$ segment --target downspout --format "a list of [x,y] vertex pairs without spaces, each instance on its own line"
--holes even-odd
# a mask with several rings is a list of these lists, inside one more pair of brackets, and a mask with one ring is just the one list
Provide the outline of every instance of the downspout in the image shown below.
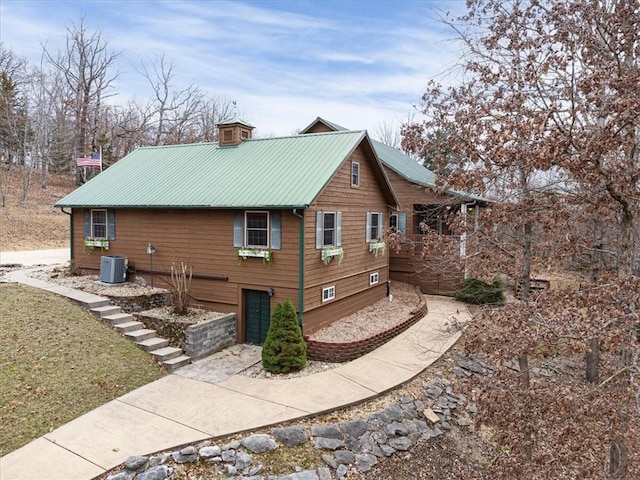
[[299,318],[299,324],[302,330],[303,326],[304,293],[304,256],[305,252],[304,245],[304,217],[297,212],[297,209],[293,209],[293,214],[299,218],[299,288],[298,300]]
[[72,264],[73,262],[74,257],[73,252],[73,217],[72,212],[66,212],[62,206],[61,210],[63,214],[69,215],[70,219],[70,260]]

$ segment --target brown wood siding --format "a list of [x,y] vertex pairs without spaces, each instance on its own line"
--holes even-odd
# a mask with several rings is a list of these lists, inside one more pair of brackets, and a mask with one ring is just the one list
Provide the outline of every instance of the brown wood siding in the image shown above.
[[[339,170],[311,208],[305,212],[305,255],[304,326],[305,332],[312,332],[331,322],[350,314],[368,304],[372,298],[379,299],[386,293],[386,282],[388,278],[388,251],[375,257],[369,250],[369,246],[366,240],[366,212],[383,212],[384,228],[388,227],[388,215],[390,210],[377,182],[372,165],[373,160],[362,148],[358,148]],[[321,249],[315,249],[316,231],[316,211],[333,212],[342,212],[342,247],[345,255],[341,265],[336,257],[326,266],[321,260]],[[357,161],[360,165],[360,187],[351,187],[351,161]],[[332,285],[336,286],[336,301],[322,303],[322,288]],[[373,287],[369,286],[369,276],[370,272],[379,272],[379,284]],[[332,312],[327,317],[324,313],[326,310]],[[354,309],[355,304],[361,306]]]
[[153,255],[154,285],[169,289],[169,276],[164,276],[159,272],[170,272],[172,262],[177,264],[182,261],[192,268],[194,277],[192,281],[191,292],[195,302],[208,308],[223,311],[238,311],[241,303],[241,287],[257,290],[274,289],[273,302],[279,302],[289,297],[297,309],[298,299],[298,280],[299,220],[289,211],[282,211],[281,240],[281,249],[273,250],[274,260],[271,266],[265,265],[261,258],[249,258],[239,263],[237,251],[233,244],[234,210],[182,210],[120,209],[116,211],[116,239],[109,242],[109,250],[104,252],[84,253],[82,249],[83,231],[83,209],[74,209],[74,262],[79,268],[99,270],[101,255],[127,256],[130,268],[134,268],[143,279],[150,280],[150,257],[146,252],[147,244],[151,241],[157,252]]
[[305,312],[303,331],[304,335],[310,335],[322,328],[327,326],[336,320],[356,312],[361,309],[378,301],[386,296],[386,284],[379,284],[373,288],[370,288],[357,295],[351,295],[343,298],[339,298],[309,312]]
[[[432,263],[421,259],[421,252],[419,244],[413,248],[408,241],[399,252],[391,252],[389,261],[390,277],[393,280],[406,282],[419,286],[424,293],[449,295],[459,288],[463,279],[463,274],[459,271],[441,271]],[[432,189],[409,182],[394,171],[385,167],[386,172],[401,206],[400,211],[406,213],[406,233],[411,237],[418,227],[414,223],[413,206],[417,204],[444,204],[452,202],[450,196],[439,194]]]
[[332,132],[335,131],[324,124],[320,122],[318,122],[305,132],[305,134],[320,133]]

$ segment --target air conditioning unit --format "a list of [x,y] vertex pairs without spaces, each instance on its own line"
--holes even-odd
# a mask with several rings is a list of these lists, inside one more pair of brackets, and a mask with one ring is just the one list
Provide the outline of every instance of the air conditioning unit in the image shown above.
[[100,266],[100,281],[106,283],[121,283],[125,282],[126,276],[127,258],[119,256],[102,256]]

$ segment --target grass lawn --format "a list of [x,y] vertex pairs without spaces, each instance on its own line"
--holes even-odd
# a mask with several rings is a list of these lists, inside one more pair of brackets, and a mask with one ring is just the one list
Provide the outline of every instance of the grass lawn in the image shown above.
[[4,455],[81,415],[115,398],[165,375],[164,370],[146,353],[86,311],[63,297],[23,285],[13,284],[0,284],[0,455]]

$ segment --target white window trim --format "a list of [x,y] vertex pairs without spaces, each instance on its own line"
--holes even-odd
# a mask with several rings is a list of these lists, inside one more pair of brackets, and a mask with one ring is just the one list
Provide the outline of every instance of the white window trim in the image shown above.
[[[96,240],[104,240],[108,239],[109,235],[109,217],[107,209],[91,209],[90,216],[90,238]],[[104,212],[105,222],[104,224],[105,228],[105,236],[94,236],[94,212]]]
[[374,273],[370,273],[370,276],[369,285],[374,285],[379,283],[379,272],[372,272]]
[[[359,187],[360,169],[360,163],[355,161],[352,161],[351,166],[351,186],[354,187]],[[356,181],[354,183],[354,170],[358,170],[355,176],[356,177]]]
[[[268,249],[270,245],[270,215],[268,211],[244,211],[244,247],[251,249]],[[266,241],[267,239],[266,245],[253,245],[249,244],[248,237],[248,227],[247,214],[257,214],[267,214],[267,219],[266,230],[267,234]]]
[[336,296],[335,291],[335,286],[330,286],[322,289],[322,301],[323,303],[329,301],[334,300]]
[[[368,242],[376,242],[383,237],[384,233],[384,214],[381,212],[368,212],[368,217],[366,228],[367,230],[365,235],[368,238]],[[374,227],[373,224],[373,218],[376,217],[378,221],[377,226],[375,227],[377,231],[377,235],[372,235]]]

